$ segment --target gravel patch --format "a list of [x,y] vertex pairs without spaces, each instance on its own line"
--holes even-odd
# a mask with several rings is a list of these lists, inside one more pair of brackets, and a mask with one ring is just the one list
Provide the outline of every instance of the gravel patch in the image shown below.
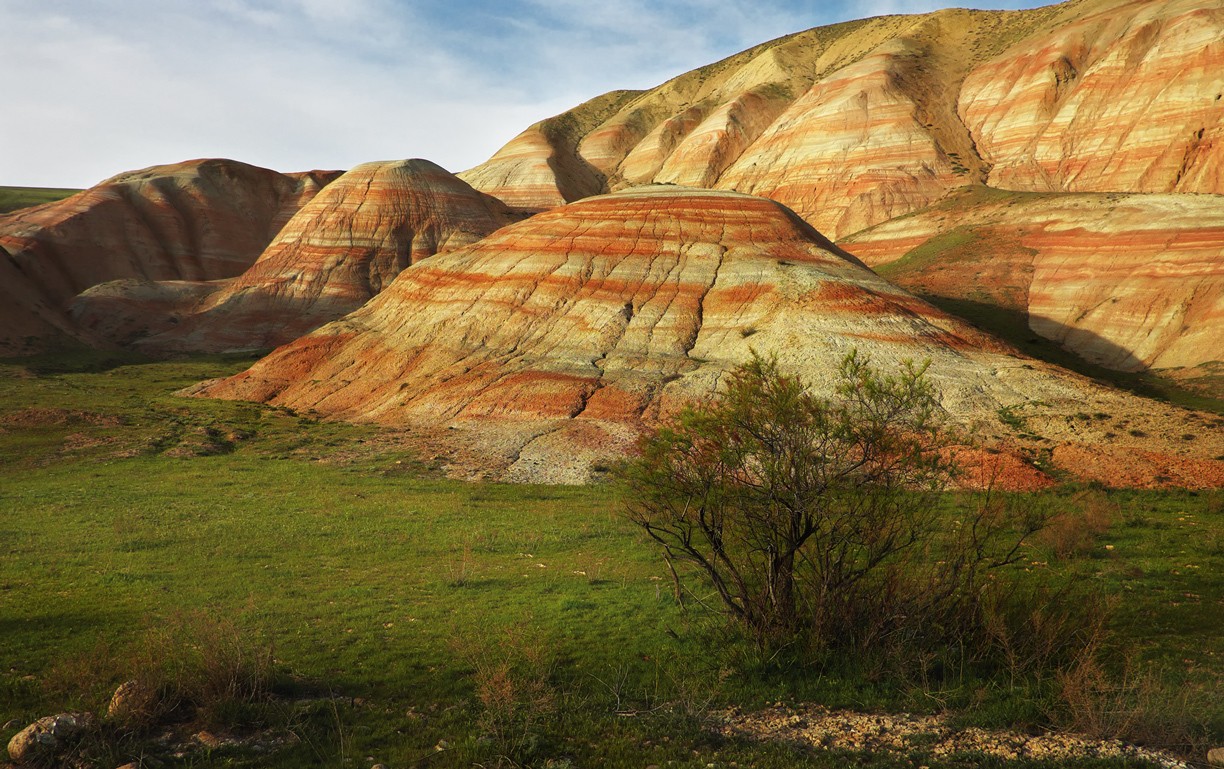
[[975,728],[953,729],[944,716],[925,716],[906,714],[869,714],[847,711],[831,711],[819,706],[788,707],[777,706],[750,714],[734,709],[715,714],[719,721],[718,731],[725,736],[786,742],[827,750],[909,753],[918,753],[935,759],[967,754],[992,756],[1006,760],[1041,760],[1055,762],[1083,758],[1118,758],[1145,761],[1167,769],[1188,769],[1188,764],[1171,755],[1126,744],[1117,740],[1098,740],[1076,735],[1052,733],[1035,735]]

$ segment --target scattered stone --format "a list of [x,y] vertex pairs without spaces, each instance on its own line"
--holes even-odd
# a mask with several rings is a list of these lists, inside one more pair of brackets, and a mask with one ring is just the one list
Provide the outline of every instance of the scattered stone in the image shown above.
[[129,723],[150,718],[154,713],[156,701],[156,693],[148,686],[135,680],[129,680],[120,685],[113,694],[107,709],[107,719]]
[[372,769],[388,769],[388,768],[385,764],[379,763],[378,764],[374,764],[371,768]]
[[8,752],[11,759],[16,763],[46,761],[79,739],[93,724],[93,717],[87,713],[65,713],[40,719],[19,732],[9,741]]
[[1224,766],[1224,747],[1220,747],[1209,750],[1207,754],[1207,764],[1214,766]]
[[975,728],[953,729],[943,716],[917,716],[909,714],[879,715],[827,710],[817,706],[794,709],[779,706],[753,714],[732,710],[723,713],[721,733],[757,739],[804,744],[819,748],[908,754],[920,750],[938,758],[949,758],[961,755],[982,754],[1006,760],[1045,760],[1055,764],[1081,758],[1120,758],[1150,762],[1167,769],[1187,769],[1187,764],[1168,754],[1125,744],[1117,740],[1096,740],[1073,734],[1052,734],[1032,735]]

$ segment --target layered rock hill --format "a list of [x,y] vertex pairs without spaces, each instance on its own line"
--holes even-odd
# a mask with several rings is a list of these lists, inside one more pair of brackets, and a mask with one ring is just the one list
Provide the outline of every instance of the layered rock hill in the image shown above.
[[603,192],[647,183],[676,183],[748,192],[783,202],[834,239],[931,204],[955,188],[985,181],[1017,190],[1114,191],[1223,193],[1224,127],[1224,11],[1217,0],[1071,0],[1060,5],[1019,12],[942,11],[928,15],[884,17],[814,29],[767,43],[644,92],[613,92],[528,128],[487,162],[460,175],[474,186],[520,207],[542,209]]
[[430,161],[417,159],[363,164],[342,175],[296,213],[248,270],[236,279],[210,288],[176,282],[154,285],[134,281],[98,286],[79,296],[72,314],[87,327],[108,329],[109,337],[153,353],[215,351],[275,347],[356,309],[388,285],[408,265],[439,252],[469,245],[518,218],[496,198],[480,193]]
[[295,212],[339,173],[317,172],[287,175],[229,160],[198,160],[122,174],[67,199],[0,216],[0,354],[29,352],[70,339],[94,341],[66,316],[67,304],[79,292],[103,282],[116,279],[205,281],[233,277],[249,267]]
[[845,239],[840,243],[890,279],[919,294],[994,306],[1020,315],[1034,333],[1056,341],[1090,361],[1121,370],[1193,368],[1224,359],[1224,206],[1215,196],[1009,193],[978,188],[908,217],[890,221]]
[[1005,54],[972,69],[960,92],[959,113],[973,136],[981,158],[990,165],[989,183],[1006,189],[1045,191],[1224,192],[1224,6],[1217,0],[1111,0],[1107,2],[1070,3],[1054,29],[1024,39]]
[[[503,229],[471,246],[413,265],[363,308],[279,349],[244,373],[197,387],[196,395],[268,402],[341,419],[415,426],[468,453],[453,462],[503,479],[560,482],[586,481],[597,463],[626,453],[641,430],[691,400],[709,398],[727,371],[759,351],[821,387],[847,351],[858,349],[886,368],[906,359],[927,360],[947,411],[1002,440],[999,408],[1027,408],[1028,429],[1040,436],[1096,441],[1105,428],[1063,422],[1068,408],[1134,412],[1142,419],[1189,419],[1034,363],[878,277],[787,209],[773,201],[734,193],[658,186],[603,196],[558,208]],[[1196,458],[1224,452],[1224,435],[1167,450],[1180,455],[1179,482],[1224,481],[1224,464]]]

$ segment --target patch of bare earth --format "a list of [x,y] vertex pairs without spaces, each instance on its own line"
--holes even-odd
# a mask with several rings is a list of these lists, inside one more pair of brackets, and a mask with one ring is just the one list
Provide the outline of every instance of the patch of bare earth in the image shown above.
[[86,411],[55,408],[31,407],[0,416],[0,425],[15,428],[32,428],[54,426],[81,425],[113,427],[123,423],[120,417]]

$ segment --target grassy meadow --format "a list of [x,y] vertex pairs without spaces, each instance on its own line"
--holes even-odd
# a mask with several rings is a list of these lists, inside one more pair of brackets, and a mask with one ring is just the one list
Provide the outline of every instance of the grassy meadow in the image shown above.
[[[1224,496],[1218,493],[1121,492],[1068,487],[1031,502],[1056,506],[1063,514],[1026,557],[1026,574],[1102,595],[1112,607],[1109,663],[1118,684],[1063,697],[1059,681],[958,669],[934,681],[898,681],[846,660],[758,653],[698,606],[680,610],[660,555],[624,517],[617,485],[574,488],[450,482],[401,447],[393,431],[319,421],[275,407],[177,398],[173,392],[186,384],[240,370],[249,360],[220,358],[155,363],[96,355],[0,362],[0,717],[2,741],[38,717],[77,708],[101,714],[117,684],[157,668],[162,679],[204,681],[227,661],[254,682],[250,697],[199,696],[194,705],[143,731],[112,726],[87,755],[107,769],[144,756],[173,767],[430,766],[918,767],[992,765],[979,757],[843,754],[719,737],[705,726],[709,713],[734,705],[749,711],[778,702],[815,701],[839,709],[952,712],[961,723],[1027,729],[1090,723],[1122,708],[1140,720],[1172,719],[1200,744],[1224,742],[1224,705],[1217,696],[1224,668]],[[248,740],[185,750],[175,745],[201,730]],[[1122,761],[1084,760],[1082,766],[1123,766]]]

